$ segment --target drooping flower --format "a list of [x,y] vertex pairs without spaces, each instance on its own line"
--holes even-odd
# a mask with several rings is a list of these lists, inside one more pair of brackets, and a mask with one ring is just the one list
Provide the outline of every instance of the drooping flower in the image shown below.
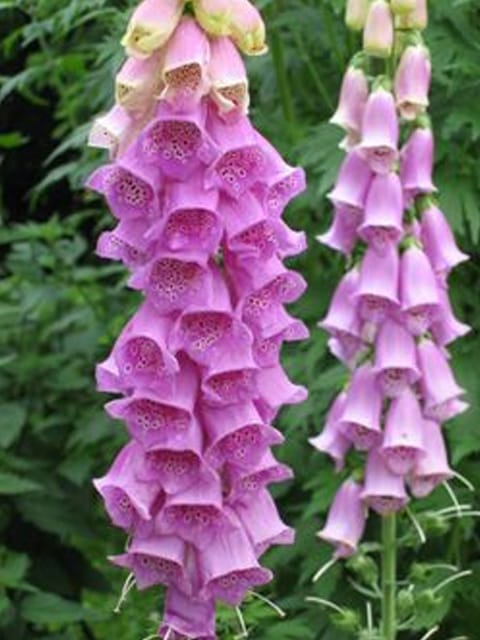
[[390,56],[393,48],[394,36],[394,31],[393,18],[389,3],[384,0],[374,0],[369,6],[366,18],[363,35],[363,43],[364,49],[369,55],[382,58],[386,58]]
[[249,93],[245,66],[236,47],[254,56],[265,50],[265,28],[258,10],[247,0],[195,0],[193,16],[184,12],[184,0],[144,0],[133,13],[123,43],[129,56],[116,76],[116,106],[94,123],[89,143],[110,150],[110,162],[94,172],[87,185],[104,197],[118,223],[98,238],[97,255],[122,262],[129,272],[128,285],[143,295],[141,306],[124,328],[108,356],[96,368],[98,390],[120,396],[105,404],[108,415],[123,422],[130,440],[105,476],[94,481],[113,523],[129,533],[126,550],[110,560],[131,573],[139,590],[162,584],[167,588],[164,617],[157,634],[170,640],[215,640],[215,602],[239,605],[248,591],[271,581],[272,573],[260,565],[260,557],[272,545],[293,543],[294,532],[281,520],[268,487],[292,478],[292,470],[275,458],[271,450],[285,439],[271,424],[283,405],[303,402],[307,389],[292,382],[279,363],[282,344],[307,338],[309,329],[286,311],[285,305],[298,299],[307,286],[303,277],[284,266],[284,260],[306,249],[305,233],[289,228],[281,217],[289,202],[305,188],[305,172],[288,164],[270,143],[255,130],[248,117]]

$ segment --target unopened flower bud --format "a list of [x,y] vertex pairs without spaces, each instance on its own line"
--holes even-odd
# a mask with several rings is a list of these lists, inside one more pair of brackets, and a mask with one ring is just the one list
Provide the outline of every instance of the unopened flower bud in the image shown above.
[[370,5],[367,16],[363,37],[363,45],[364,49],[367,54],[375,57],[386,58],[390,56],[392,52],[394,37],[394,30],[393,19],[389,3],[384,0],[374,0]]
[[346,10],[345,21],[348,28],[355,31],[361,31],[364,27],[366,20],[368,10],[369,2],[368,0],[348,0]]

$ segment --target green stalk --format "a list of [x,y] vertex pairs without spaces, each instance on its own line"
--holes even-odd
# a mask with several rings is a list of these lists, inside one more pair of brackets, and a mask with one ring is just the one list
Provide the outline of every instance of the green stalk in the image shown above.
[[282,40],[280,35],[275,31],[270,38],[271,46],[271,52],[277,80],[284,117],[288,123],[293,123],[295,118],[294,107],[285,64],[285,60]]
[[396,601],[397,541],[397,528],[396,515],[395,513],[382,517],[382,627],[382,640],[396,640],[397,634]]

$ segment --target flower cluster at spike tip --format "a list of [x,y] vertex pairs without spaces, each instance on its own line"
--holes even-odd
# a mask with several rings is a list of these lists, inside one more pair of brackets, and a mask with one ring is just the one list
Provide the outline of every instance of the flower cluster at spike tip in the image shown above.
[[293,543],[294,533],[280,518],[267,486],[291,478],[291,470],[275,458],[270,449],[284,438],[271,424],[282,405],[303,402],[308,392],[290,381],[278,361],[282,342],[308,338],[306,325],[288,314],[284,305],[295,301],[306,289],[304,278],[284,266],[284,259],[305,251],[305,234],[291,230],[281,219],[287,203],[306,187],[303,170],[291,167],[254,128],[248,118],[249,92],[246,71],[239,50],[251,56],[265,51],[265,28],[259,13],[248,0],[196,0],[190,13],[180,0],[145,0],[135,9],[122,42],[128,56],[116,78],[116,103],[110,112],[97,118],[91,130],[89,144],[110,150],[110,162],[94,172],[87,185],[104,196],[118,225],[100,236],[96,252],[102,257],[122,261],[131,272],[129,286],[144,293],[144,302],[119,336],[109,357],[97,367],[98,390],[123,396],[106,404],[108,415],[124,421],[130,438],[105,476],[94,481],[113,523],[130,535],[126,552],[110,559],[131,572],[139,590],[163,583],[167,588],[164,618],[158,634],[171,640],[215,637],[215,600],[238,606],[248,591],[271,580],[273,574],[258,563],[270,545]]
[[[354,56],[344,76],[338,107],[331,121],[347,133],[341,145],[346,153],[334,188],[329,197],[335,209],[332,227],[318,241],[347,256],[348,269],[335,291],[326,317],[318,324],[329,334],[329,350],[350,369],[349,382],[332,403],[323,431],[310,444],[333,459],[338,472],[348,475],[337,493],[320,537],[334,546],[336,558],[353,555],[362,537],[369,508],[383,516],[403,509],[409,501],[409,493],[419,499],[455,475],[449,465],[442,425],[468,408],[452,371],[447,347],[470,330],[454,316],[448,293],[448,277],[452,269],[469,258],[457,248],[448,220],[437,206],[433,179],[434,139],[428,114],[431,62],[421,34],[427,23],[426,0],[387,2],[383,0],[348,0],[346,20],[348,27],[363,33],[363,51]],[[345,465],[350,450],[364,451],[365,467]],[[383,67],[382,76],[373,74]]]

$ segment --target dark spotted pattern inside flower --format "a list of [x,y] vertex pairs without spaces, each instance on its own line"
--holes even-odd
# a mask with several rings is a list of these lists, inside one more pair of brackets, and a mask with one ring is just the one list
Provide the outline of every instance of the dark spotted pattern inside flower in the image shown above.
[[193,122],[172,120],[158,122],[149,130],[143,146],[144,152],[150,156],[158,156],[165,161],[174,161],[181,164],[185,164],[195,156],[202,142],[202,134],[199,128]]
[[165,258],[156,262],[153,266],[149,278],[150,288],[157,302],[178,302],[183,296],[194,291],[200,286],[200,282],[204,272],[200,265],[195,263],[179,261],[175,259]]

